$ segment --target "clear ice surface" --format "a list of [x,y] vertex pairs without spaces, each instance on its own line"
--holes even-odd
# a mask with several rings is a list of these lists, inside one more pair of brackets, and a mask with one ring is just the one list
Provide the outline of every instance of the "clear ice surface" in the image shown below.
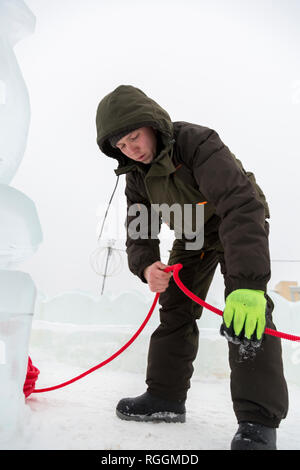
[[17,170],[24,155],[27,141],[30,118],[30,105],[28,91],[14,53],[13,46],[20,40],[27,35],[33,33],[35,26],[35,17],[22,0],[0,0],[0,131],[0,183],[10,183]]
[[19,166],[25,152],[30,118],[30,106],[28,92],[13,50],[14,44],[35,30],[35,17],[22,0],[0,0],[0,441],[5,441],[15,434],[21,424],[25,401],[23,391],[23,387],[27,369],[29,340],[36,296],[36,288],[29,274],[15,270],[19,263],[23,262],[35,252],[42,240],[42,232],[37,212],[33,201],[24,194],[9,185]]

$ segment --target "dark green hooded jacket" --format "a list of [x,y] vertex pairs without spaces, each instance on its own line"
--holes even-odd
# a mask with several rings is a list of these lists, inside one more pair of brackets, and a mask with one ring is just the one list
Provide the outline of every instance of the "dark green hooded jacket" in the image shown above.
[[[204,210],[204,241],[203,250],[216,250],[225,254],[226,273],[232,290],[240,288],[258,289],[266,291],[266,285],[270,278],[270,262],[268,240],[268,226],[269,209],[265,198],[252,173],[245,171],[240,161],[233,155],[214,130],[199,125],[186,122],[172,122],[168,113],[139,89],[132,86],[122,85],[102,99],[98,106],[96,119],[97,131],[97,142],[101,151],[119,163],[115,171],[116,175],[126,174],[126,195],[128,208],[133,204],[144,204],[150,209],[152,204],[190,204],[195,205],[203,203]],[[149,125],[158,131],[158,152],[149,166],[129,159],[118,149],[110,145],[109,138],[124,131]],[[143,272],[146,267],[160,259],[158,229],[155,238],[133,240],[129,235],[126,241],[129,269],[146,283]],[[127,228],[134,217],[127,215]],[[151,213],[149,209],[149,234],[151,225]],[[173,222],[171,217],[170,229],[174,229]]]

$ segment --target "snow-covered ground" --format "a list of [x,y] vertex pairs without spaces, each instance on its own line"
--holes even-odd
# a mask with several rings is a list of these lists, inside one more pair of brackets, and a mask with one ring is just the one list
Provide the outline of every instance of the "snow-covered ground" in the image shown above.
[[[117,371],[108,366],[65,388],[42,394],[33,394],[27,401],[27,407],[21,432],[4,449],[64,449],[129,450],[133,449],[154,450],[162,449],[195,450],[228,449],[231,438],[236,429],[236,424],[231,404],[228,378],[194,378],[187,402],[187,419],[185,424],[139,423],[122,421],[115,416],[115,406],[119,399],[125,396],[134,396],[144,392],[144,374],[138,373]],[[278,433],[278,449],[300,449],[299,436],[299,425],[300,413],[298,404],[300,399],[300,387],[292,384],[289,388],[290,394],[290,412],[288,417],[283,421]],[[59,383],[81,373],[84,369],[60,363],[49,358],[39,356],[38,364],[43,372],[43,385]]]
[[[206,311],[199,322],[200,334],[200,345],[193,378],[187,401],[187,419],[185,424],[139,423],[122,421],[115,416],[115,406],[120,398],[139,395],[145,391],[145,371],[149,336],[158,323],[158,305],[149,323],[139,337],[124,353],[103,368],[64,388],[40,394],[33,394],[27,399],[19,429],[12,440],[0,445],[0,449],[41,449],[150,450],[195,450],[228,449],[237,425],[232,408],[229,386],[229,369],[227,361],[227,342],[218,333],[220,318]],[[30,343],[30,355],[34,363],[41,371],[36,388],[40,388],[58,384],[78,375],[107,358],[129,340],[148,312],[151,302],[136,294],[126,293],[114,298],[104,295],[96,302],[81,293],[69,293],[47,301],[41,299],[37,305]],[[278,449],[300,449],[299,432],[300,412],[299,345],[283,341],[284,361],[290,396],[290,408],[288,416],[282,423],[278,431]],[[292,304],[274,295],[278,312],[285,310],[285,331],[297,333],[299,303]],[[217,299],[206,299],[219,308]],[[130,304],[131,317],[124,316]],[[280,314],[275,310],[274,315],[280,324]],[[85,312],[85,316],[80,316],[80,309]],[[126,318],[131,324],[124,325]],[[60,312],[61,306],[66,314]]]

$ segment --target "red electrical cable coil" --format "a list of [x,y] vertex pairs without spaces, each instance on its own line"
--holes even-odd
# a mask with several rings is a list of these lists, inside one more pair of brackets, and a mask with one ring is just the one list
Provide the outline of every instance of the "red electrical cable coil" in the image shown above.
[[[156,293],[153,303],[145,319],[139,328],[127,343],[111,356],[107,359],[83,373],[67,381],[55,386],[39,389],[34,389],[39,372],[37,368],[33,366],[30,357],[28,361],[28,369],[23,391],[26,397],[33,393],[40,393],[53,390],[64,387],[78,380],[100,368],[110,362],[118,356],[133,343],[133,341],[137,338],[148,322],[153,312],[158,300],[160,294]],[[163,271],[168,272],[173,271],[173,277],[175,282],[182,291],[191,299],[205,308],[220,316],[224,315],[222,311],[212,306],[201,299],[184,286],[179,277],[178,272],[182,269],[183,265],[179,263],[168,267]],[[300,341],[300,337],[298,336],[288,334],[268,328],[265,329],[265,334],[293,341]]]

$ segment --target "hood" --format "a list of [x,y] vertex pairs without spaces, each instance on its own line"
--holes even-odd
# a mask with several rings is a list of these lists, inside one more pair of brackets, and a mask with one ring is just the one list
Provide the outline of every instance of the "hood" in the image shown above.
[[140,162],[135,162],[127,157],[118,149],[111,146],[109,138],[128,129],[129,133],[133,127],[139,127],[150,126],[157,130],[160,141],[159,152],[173,143],[173,125],[169,114],[141,90],[130,85],[121,85],[112,92],[105,96],[98,105],[96,118],[97,136],[97,143],[100,149],[104,154],[117,160],[119,165],[115,173],[119,174],[126,171],[126,167],[130,168],[144,165]]

